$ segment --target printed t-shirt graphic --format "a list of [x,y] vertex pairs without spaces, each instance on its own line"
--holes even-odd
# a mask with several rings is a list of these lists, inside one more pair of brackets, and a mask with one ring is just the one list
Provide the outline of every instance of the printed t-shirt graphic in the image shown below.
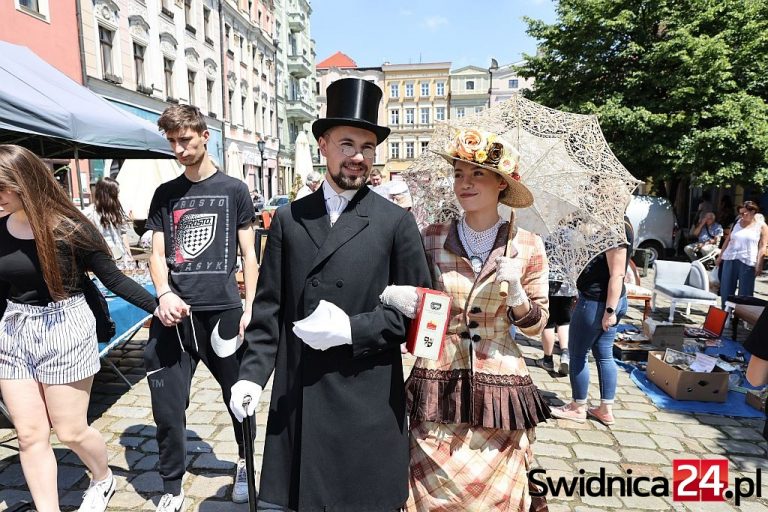
[[229,235],[229,223],[218,221],[229,217],[229,196],[195,196],[178,199],[171,206],[174,264],[173,273],[227,273],[229,266],[229,253],[226,241]]

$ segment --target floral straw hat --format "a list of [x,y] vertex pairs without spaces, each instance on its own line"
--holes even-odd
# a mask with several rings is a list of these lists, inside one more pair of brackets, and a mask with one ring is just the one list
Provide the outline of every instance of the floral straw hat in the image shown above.
[[452,164],[457,160],[465,161],[477,166],[497,173],[507,182],[508,187],[500,197],[499,202],[514,208],[527,208],[533,204],[534,198],[530,191],[521,181],[520,173],[518,173],[520,154],[509,142],[503,139],[496,134],[476,128],[453,129],[454,134],[446,146],[444,151],[435,151]]

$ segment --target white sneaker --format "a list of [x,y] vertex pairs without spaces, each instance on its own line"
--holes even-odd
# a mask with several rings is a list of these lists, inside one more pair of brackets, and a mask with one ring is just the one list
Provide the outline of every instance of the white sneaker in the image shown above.
[[233,489],[232,494],[232,501],[235,503],[247,503],[249,497],[247,475],[247,468],[245,458],[240,458],[237,463]]
[[100,481],[91,481],[89,487],[84,493],[82,503],[78,510],[80,512],[104,512],[110,499],[113,495],[116,489],[116,481],[111,471],[109,477]]
[[179,495],[174,495],[169,493],[165,494],[161,497],[156,509],[156,512],[179,512],[182,510],[184,499],[184,494],[182,490]]

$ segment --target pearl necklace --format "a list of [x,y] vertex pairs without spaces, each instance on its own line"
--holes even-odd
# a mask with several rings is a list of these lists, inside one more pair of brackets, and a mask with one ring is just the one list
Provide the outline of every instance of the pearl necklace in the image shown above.
[[467,223],[465,217],[462,217],[458,230],[460,240],[465,250],[469,254],[470,263],[475,274],[479,274],[494,245],[498,230],[503,221],[500,217],[493,226],[483,231],[474,231]]

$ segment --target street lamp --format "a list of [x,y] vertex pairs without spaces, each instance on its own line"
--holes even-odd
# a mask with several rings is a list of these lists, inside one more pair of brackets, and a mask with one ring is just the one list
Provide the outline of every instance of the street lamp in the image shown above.
[[493,72],[497,71],[499,68],[497,60],[494,58],[491,59],[491,64],[488,70],[489,71],[490,79],[488,94],[489,98],[488,99],[488,107],[491,108],[492,90]]
[[264,156],[265,142],[262,138],[261,140],[257,141],[257,147],[260,152],[261,162],[261,177],[260,181],[262,185],[262,196],[266,198],[266,189],[263,182],[264,176],[264,168],[265,170],[264,161]]

